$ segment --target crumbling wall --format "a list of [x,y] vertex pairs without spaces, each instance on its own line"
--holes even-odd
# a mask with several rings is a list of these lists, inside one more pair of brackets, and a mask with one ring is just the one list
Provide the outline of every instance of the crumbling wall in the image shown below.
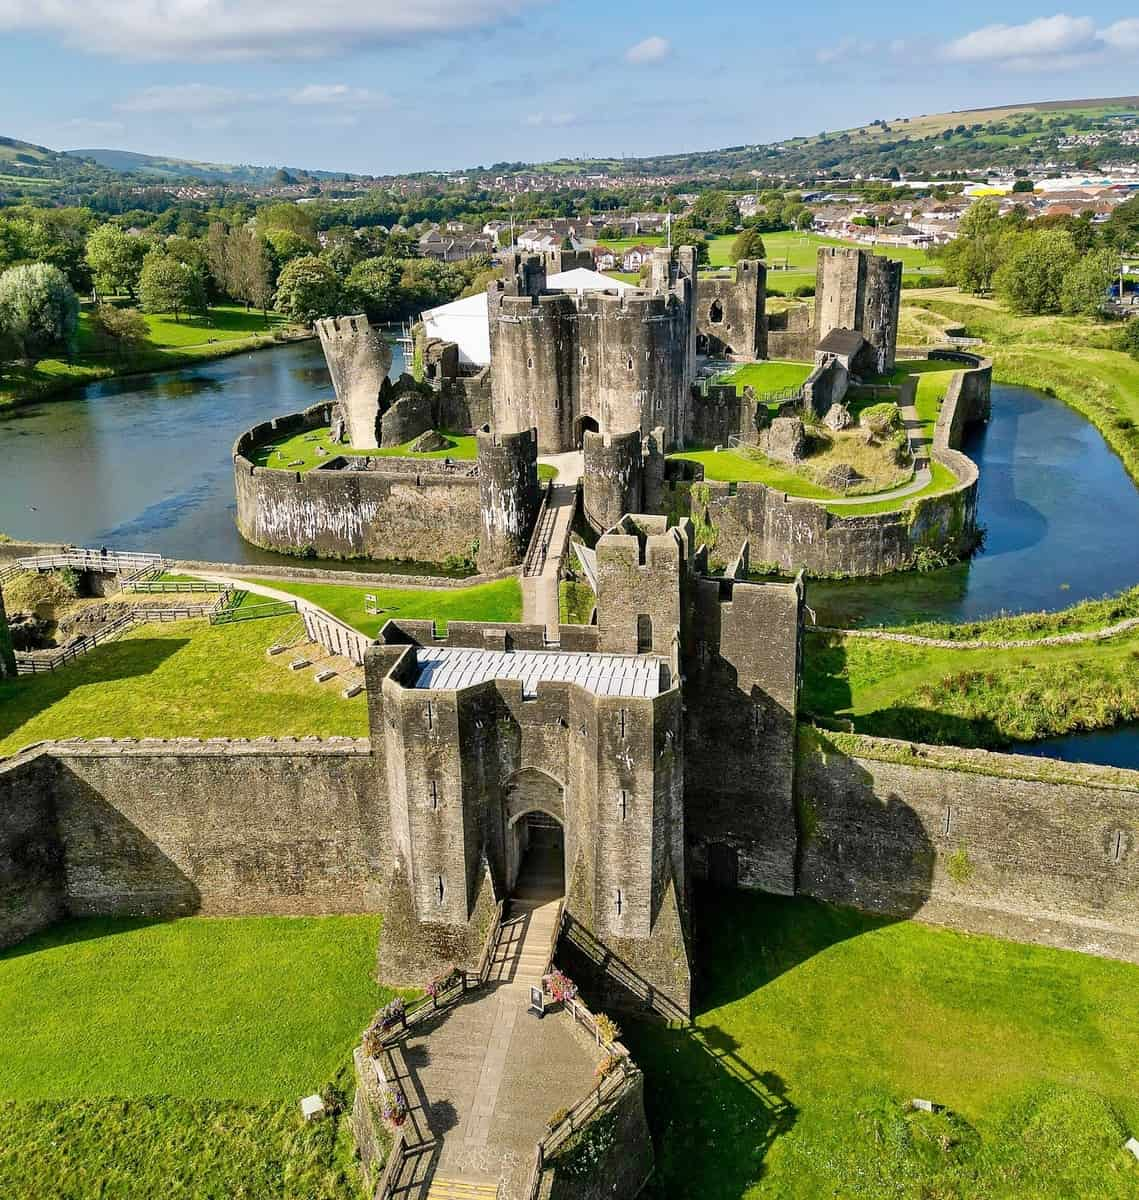
[[379,393],[391,365],[391,351],[381,334],[370,326],[365,314],[319,319],[314,324],[322,346],[350,442],[353,447],[360,449],[376,448],[380,412]]
[[766,266],[759,260],[740,260],[735,266],[717,274],[704,274],[700,279],[696,311],[697,345],[700,352],[716,357],[737,357],[747,360],[767,357],[767,328],[765,315],[766,291]]
[[537,472],[538,438],[535,430],[530,429],[517,433],[493,433],[483,428],[477,435],[481,527],[478,558],[479,571],[492,572],[523,561],[541,501]]
[[912,916],[961,929],[1139,961],[1139,773],[1009,755],[826,733],[805,728],[800,732],[797,795],[801,838],[799,891],[825,900],[898,916]]

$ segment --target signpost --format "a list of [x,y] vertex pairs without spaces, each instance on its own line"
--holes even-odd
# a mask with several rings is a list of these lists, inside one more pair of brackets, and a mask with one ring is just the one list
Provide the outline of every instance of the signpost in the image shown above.
[[528,1011],[535,1013],[540,1020],[544,1015],[544,992],[541,986],[536,986],[530,985],[530,1002]]

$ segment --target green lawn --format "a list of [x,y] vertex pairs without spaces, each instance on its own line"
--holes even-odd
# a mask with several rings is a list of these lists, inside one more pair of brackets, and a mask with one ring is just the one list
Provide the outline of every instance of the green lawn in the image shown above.
[[374,1011],[392,995],[372,980],[380,918],[373,917],[188,919],[165,922],[93,919],[65,922],[0,955],[0,1118],[4,1122],[6,1152],[0,1156],[0,1196],[16,1197],[218,1197],[358,1200],[349,1124],[343,1117],[307,1126],[300,1120],[298,1100],[334,1081],[351,1092],[350,1051]]
[[1139,636],[1130,633],[1104,642],[1014,649],[942,648],[820,633],[809,635],[804,644],[802,707],[810,715],[851,720],[856,732],[940,744],[998,747],[1017,741],[1031,741],[1072,731],[1105,728],[1139,718]]
[[754,456],[735,449],[684,451],[668,455],[672,459],[700,462],[704,467],[705,479],[725,482],[750,481],[759,482],[792,495],[810,498],[832,498],[837,494],[814,484],[792,468],[761,456]]
[[[467,587],[427,589],[366,587],[325,583],[305,583],[272,579],[253,579],[249,580],[308,600],[324,608],[351,626],[370,636],[375,636],[388,619],[433,619],[444,628],[449,620],[517,622],[521,620],[522,606],[521,588],[517,577]],[[364,613],[365,593],[375,595],[380,612],[375,615]]]
[[814,369],[814,364],[779,360],[767,360],[762,362],[748,363],[724,372],[712,381],[717,384],[735,383],[737,395],[742,395],[745,388],[751,386],[757,394],[800,388]]
[[70,359],[42,359],[31,367],[0,361],[0,408],[55,394],[84,383],[117,375],[166,369],[236,351],[274,344],[275,336],[284,332],[288,324],[279,314],[269,313],[267,321],[259,311],[248,312],[241,306],[221,305],[210,308],[207,318],[182,318],[181,322],[166,314],[145,314],[151,337],[145,345],[126,355],[110,353],[96,343],[91,331],[89,308],[81,310],[75,353]]
[[[903,263],[904,275],[910,277],[939,274],[941,269],[924,250],[906,247],[882,246],[872,247],[866,243],[848,242],[811,233],[791,231],[763,234],[769,270],[767,281],[769,288],[781,289],[815,281],[818,247],[823,246],[855,246]],[[786,262],[788,269],[782,269]]]
[[0,756],[33,742],[70,737],[235,737],[329,735],[367,736],[367,712],[363,695],[345,701],[336,680],[317,686],[310,671],[290,672],[284,655],[267,659],[265,649],[297,624],[295,616],[211,626],[202,620],[140,626],[52,673],[0,681]]
[[[1118,1198],[1139,1196],[1139,1165],[1122,1148],[1139,1121],[1133,1064],[1139,1051],[1139,968],[1129,964],[883,919],[802,899],[704,893],[697,912],[698,1016],[690,1033],[626,1020],[624,1037],[646,1075],[646,1103],[657,1152],[657,1169],[648,1196],[667,1200],[816,1200],[820,1197],[915,1200],[1057,1200],[1088,1196]],[[951,1110],[936,1117],[904,1110],[913,1097],[929,1098]]]

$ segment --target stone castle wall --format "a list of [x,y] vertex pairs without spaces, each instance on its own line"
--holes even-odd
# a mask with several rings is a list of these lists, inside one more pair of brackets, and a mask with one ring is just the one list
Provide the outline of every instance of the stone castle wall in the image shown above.
[[0,766],[0,881],[25,898],[24,907],[5,906],[8,941],[63,915],[140,916],[344,913],[378,911],[384,782],[365,741],[315,739],[117,742],[108,740],[46,744],[35,757]]
[[450,556],[465,557],[482,534],[479,500],[479,480],[473,463],[461,463],[450,469],[432,460],[374,459],[377,470],[332,470],[322,467],[302,472],[255,466],[247,457],[252,447],[291,432],[326,426],[329,406],[322,405],[254,427],[238,438],[233,451],[238,530],[247,541],[264,548],[294,554],[312,550],[318,558],[412,559],[440,563]]
[[803,728],[799,739],[797,793],[800,828],[799,891],[828,901],[969,930],[1139,961],[1139,773],[1017,756],[824,733]]
[[787,574],[803,569],[814,575],[873,576],[907,568],[923,548],[960,553],[970,548],[975,528],[978,471],[973,461],[957,449],[967,423],[988,418],[992,363],[972,356],[953,355],[962,359],[964,369],[951,380],[934,434],[933,457],[953,472],[959,482],[951,490],[909,502],[900,499],[898,511],[847,517],[828,512],[823,504],[792,497],[760,483],[674,482],[668,486],[670,511],[686,512],[715,527],[713,558],[724,562],[733,559],[747,540],[752,563],[772,563]]
[[767,357],[765,305],[766,297],[766,266],[759,260],[740,260],[734,267],[714,275],[705,273],[699,280],[696,320],[698,352],[717,357],[737,357],[748,360]]

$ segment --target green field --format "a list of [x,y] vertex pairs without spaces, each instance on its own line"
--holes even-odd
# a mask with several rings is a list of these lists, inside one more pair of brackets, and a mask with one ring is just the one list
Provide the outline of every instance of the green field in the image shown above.
[[[803,899],[704,893],[697,911],[698,995],[695,1028],[690,1033],[626,1021],[624,1037],[646,1074],[646,1103],[657,1152],[657,1171],[649,1193],[656,1200],[816,1200],[820,1197],[922,1200],[1057,1200],[1088,1196],[1118,1198],[1139,1196],[1139,1165],[1122,1148],[1139,1119],[1133,1064],[1139,1049],[1139,968],[1133,965],[873,917]],[[904,1111],[912,1097],[929,1098],[951,1110],[937,1117]]]
[[703,465],[705,480],[733,482],[760,482],[778,490],[801,497],[825,499],[834,497],[838,494],[814,484],[793,468],[762,456],[755,456],[739,449],[732,448],[718,451],[714,450],[683,451],[669,455],[670,459],[698,462]]
[[235,737],[329,735],[367,736],[367,714],[364,696],[343,700],[337,678],[323,685],[314,684],[311,671],[290,672],[284,655],[267,659],[265,649],[298,625],[295,616],[211,626],[201,620],[141,626],[51,673],[0,681],[0,755],[10,754],[33,742],[71,737]]
[[271,345],[289,327],[281,315],[270,312],[267,319],[260,312],[233,305],[211,307],[207,317],[176,320],[169,314],[146,314],[151,337],[146,345],[123,356],[99,347],[90,328],[90,309],[81,310],[75,355],[68,359],[43,359],[30,367],[0,360],[0,407],[56,394],[78,385],[113,376],[166,369],[229,353]]
[[[428,589],[365,587],[324,583],[304,583],[271,579],[250,579],[250,581],[309,600],[369,636],[375,636],[388,619],[433,619],[444,629],[449,620],[517,622],[521,620],[522,610],[521,588],[517,578],[511,578],[465,587]],[[375,615],[364,612],[365,593],[375,595],[380,612]]]
[[939,744],[1000,747],[1015,741],[1030,741],[1074,731],[1105,728],[1139,718],[1139,637],[1132,633],[1101,642],[1013,649],[969,649],[916,645],[815,632],[804,643],[802,707],[811,716],[849,720],[856,732]]
[[307,1126],[300,1119],[298,1099],[333,1082],[351,1092],[350,1051],[371,1016],[392,994],[372,980],[380,921],[370,917],[68,921],[0,954],[0,1119],[4,1120],[6,1152],[0,1155],[0,1195],[17,1200],[45,1197],[139,1199],[161,1196],[357,1200],[359,1193],[348,1122],[342,1117]]
[[742,395],[745,388],[751,386],[757,394],[800,388],[814,369],[814,364],[777,360],[768,360],[763,362],[748,363],[722,373],[712,381],[716,384],[734,383],[737,395]]
[[941,268],[931,260],[927,252],[919,249],[883,245],[871,246],[867,243],[847,242],[807,232],[783,231],[763,235],[767,256],[766,260],[768,267],[767,284],[769,291],[786,294],[791,288],[815,282],[817,255],[819,246],[857,246],[903,263],[904,279],[940,274]]

